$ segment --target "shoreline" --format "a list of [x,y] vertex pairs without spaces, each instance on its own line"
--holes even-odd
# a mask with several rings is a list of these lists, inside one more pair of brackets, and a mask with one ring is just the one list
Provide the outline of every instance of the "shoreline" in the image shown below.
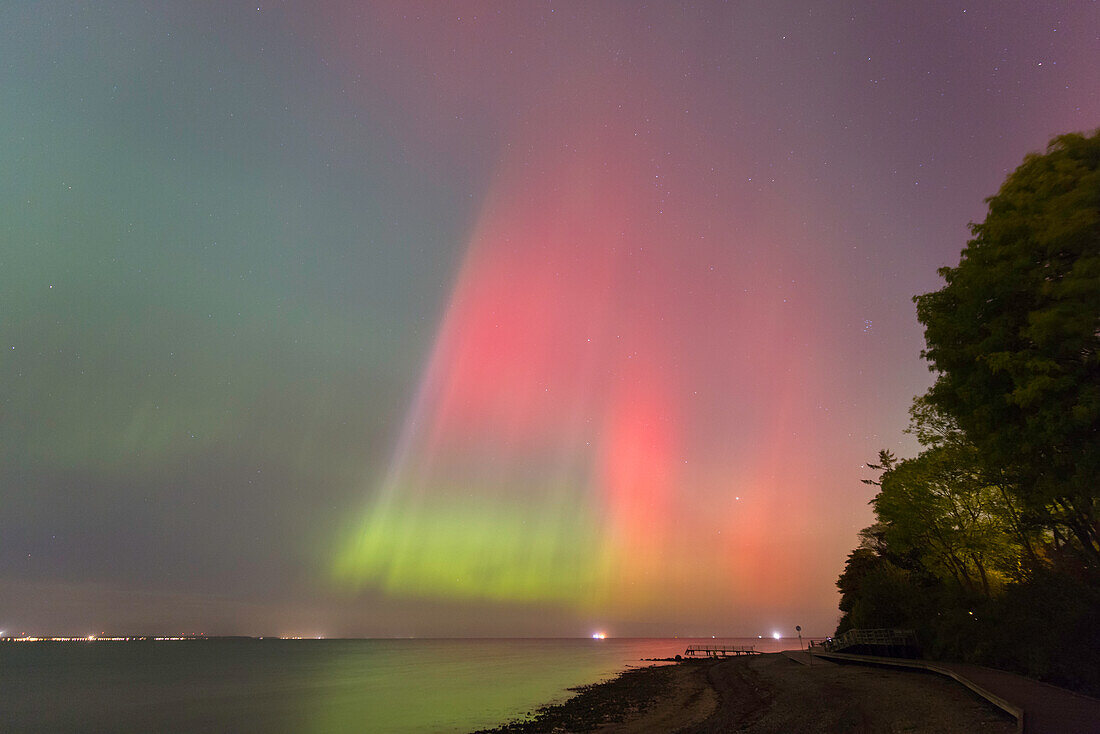
[[627,669],[611,680],[575,689],[576,694],[564,702],[543,706],[525,718],[480,731],[476,734],[527,734],[535,732],[684,732],[694,734],[735,731],[771,734],[783,732],[890,731],[1009,734],[1016,731],[1015,719],[958,684],[935,674],[825,663],[806,666],[775,652],[753,656],[712,660],[692,660]]

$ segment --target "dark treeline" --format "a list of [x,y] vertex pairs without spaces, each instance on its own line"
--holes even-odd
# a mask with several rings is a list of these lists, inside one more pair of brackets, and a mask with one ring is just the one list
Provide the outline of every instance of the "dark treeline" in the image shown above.
[[1067,135],[1053,139],[1044,155],[1030,154],[990,200],[987,220],[975,226],[957,267],[941,269],[944,288],[915,298],[927,345],[923,355],[938,378],[928,393],[914,400],[909,427],[923,449],[915,458],[899,460],[889,451],[879,452],[874,500],[875,523],[864,530],[837,583],[842,593],[838,634],[852,627],[904,627],[916,630],[926,655],[1001,667],[1095,694],[1100,692],[1100,426],[1100,129],[1090,135]]

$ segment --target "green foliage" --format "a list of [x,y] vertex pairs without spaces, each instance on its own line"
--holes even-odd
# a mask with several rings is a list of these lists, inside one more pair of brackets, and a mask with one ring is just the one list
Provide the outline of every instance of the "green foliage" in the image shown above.
[[1054,139],[1044,155],[1029,155],[990,200],[987,220],[977,225],[957,267],[941,269],[945,288],[916,298],[918,319],[925,326],[926,356],[939,376],[926,401],[955,419],[978,448],[984,465],[1004,470],[1025,514],[1062,528],[1092,569],[1100,568],[1100,527],[1097,523],[1097,476],[1100,470],[1100,131],[1089,136],[1067,135]]
[[884,542],[896,553],[915,556],[921,566],[942,580],[949,580],[972,593],[982,590],[988,597],[990,579],[999,558],[1007,553],[1001,546],[1005,535],[993,494],[947,449],[930,449],[916,458],[902,462],[882,479],[882,490],[873,501],[876,514],[885,527]]
[[[927,647],[941,639],[954,610],[966,610],[1000,592],[1010,579],[1018,578],[1028,551],[1015,525],[1008,495],[981,471],[976,450],[952,421],[926,402],[918,399],[913,407],[911,430],[927,448],[917,458],[899,461],[888,451],[880,452],[879,463],[867,465],[883,472],[878,480],[864,480],[881,488],[872,502],[877,522],[861,532],[861,546],[851,554],[837,584],[842,593],[840,631],[853,627],[906,627],[916,629]],[[967,613],[963,625],[973,622]]]

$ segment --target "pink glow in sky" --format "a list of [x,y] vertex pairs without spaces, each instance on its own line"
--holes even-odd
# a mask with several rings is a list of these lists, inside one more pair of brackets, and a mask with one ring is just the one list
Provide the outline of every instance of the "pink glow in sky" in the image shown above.
[[[826,598],[841,551],[837,522],[849,531],[866,517],[837,507],[817,464],[832,450],[844,453],[858,470],[857,446],[815,435],[828,427],[830,373],[850,369],[822,331],[830,273],[814,269],[789,230],[798,228],[774,198],[769,213],[755,208],[740,191],[748,181],[728,131],[697,124],[689,109],[654,103],[661,91],[642,75],[620,71],[598,75],[581,69],[510,115],[474,228],[394,463],[352,551],[370,559],[353,576],[399,594],[509,598],[508,584],[521,586],[525,600],[562,602],[622,620],[695,615],[709,624],[734,616],[754,623],[775,608],[794,605],[807,588]],[[537,570],[522,539],[503,548],[492,538],[480,543],[475,533],[496,530],[496,523],[532,522],[564,501],[583,523],[537,541],[595,549],[572,589],[551,583],[544,599],[527,587]],[[450,569],[452,555],[493,556],[496,570]],[[426,542],[426,534],[463,536],[450,548]],[[829,529],[836,539],[825,555],[813,536]],[[463,582],[440,586],[440,565]],[[436,503],[446,501],[451,520],[435,518]],[[501,503],[524,509],[497,517]],[[471,527],[467,512],[490,522]],[[548,489],[547,476],[567,478]]]
[[[513,8],[487,8],[449,19],[404,9],[373,16],[384,51],[402,58],[401,72],[380,81],[393,101],[389,114],[407,114],[409,146],[440,146],[430,155],[462,162],[470,152],[458,140],[476,140],[490,161],[476,221],[396,456],[349,554],[368,558],[351,574],[358,582],[413,596],[509,599],[563,603],[616,620],[729,626],[746,633],[778,616],[798,614],[826,632],[835,613],[834,581],[857,530],[869,521],[861,464],[879,446],[896,446],[906,402],[922,388],[915,324],[898,321],[910,292],[892,292],[892,258],[909,255],[908,268],[929,260],[877,240],[871,222],[909,218],[916,189],[901,196],[856,173],[884,152],[873,135],[852,139],[836,115],[857,113],[828,96],[837,93],[879,115],[848,80],[851,49],[823,89],[805,81],[821,69],[795,69],[780,50],[767,61],[739,52],[729,39],[744,21],[768,26],[777,19],[742,9],[687,9],[659,33],[652,12],[545,6],[534,12],[537,42],[517,30]],[[529,544],[590,548],[590,557],[565,564],[577,583],[549,583],[542,594],[531,578],[545,573],[521,537],[506,546],[476,533],[494,534],[497,522],[536,525],[543,512],[564,506],[579,520],[577,528],[533,532]],[[907,376],[891,374],[874,356],[909,345]],[[345,39],[342,56],[360,74],[372,76],[371,60]],[[799,116],[787,85],[799,86],[812,119]],[[425,534],[461,537],[451,545],[425,544]],[[876,433],[886,416],[896,422],[897,436]],[[450,520],[436,518],[434,504],[446,498]],[[452,568],[453,556],[478,559]],[[523,509],[498,515],[501,504]]]

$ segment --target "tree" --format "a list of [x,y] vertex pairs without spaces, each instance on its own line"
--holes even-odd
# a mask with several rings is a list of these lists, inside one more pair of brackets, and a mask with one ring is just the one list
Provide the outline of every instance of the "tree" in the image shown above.
[[925,326],[926,356],[938,377],[925,400],[956,421],[977,448],[987,471],[999,471],[1020,502],[1022,516],[1038,518],[1059,536],[1068,538],[1091,570],[1100,572],[1100,533],[1097,480],[1100,475],[1100,130],[1088,136],[1077,134],[1055,137],[1043,155],[1030,154],[988,202],[989,212],[983,223],[970,226],[973,236],[962,253],[959,266],[939,270],[947,283],[942,289],[916,297],[918,320]]
[[1007,577],[1018,565],[1018,547],[1012,541],[1007,511],[997,490],[984,482],[973,461],[973,451],[946,446],[928,449],[913,459],[903,461],[882,477],[882,489],[872,502],[883,529],[884,544],[894,554],[911,557],[924,569],[968,594],[989,597],[1002,586]]
[[836,584],[841,592],[840,609],[842,613],[835,634],[838,635],[852,628],[919,627],[921,618],[927,616],[928,598],[911,574],[869,548],[859,547],[849,554],[845,567]]
[[878,480],[862,480],[881,489],[871,501],[877,522],[861,532],[861,549],[869,550],[903,570],[931,578],[963,596],[991,598],[1008,580],[1022,578],[1040,562],[1034,549],[1040,540],[1040,532],[1023,522],[1007,488],[999,476],[985,472],[977,450],[953,420],[921,397],[912,406],[909,433],[915,434],[924,449],[917,457],[899,461],[888,451],[880,451],[878,464],[867,465],[882,472]]

